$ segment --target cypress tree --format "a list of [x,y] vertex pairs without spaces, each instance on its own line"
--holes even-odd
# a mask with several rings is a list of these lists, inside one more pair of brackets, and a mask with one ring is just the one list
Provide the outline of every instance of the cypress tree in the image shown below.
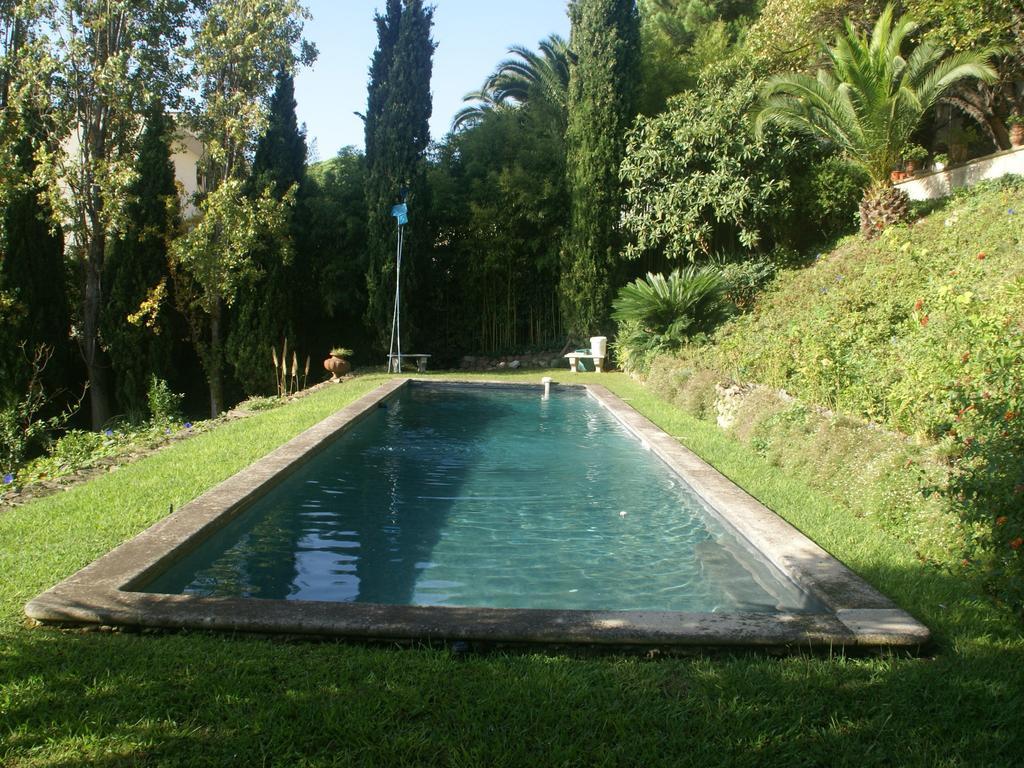
[[569,108],[567,135],[567,178],[571,208],[569,229],[563,246],[560,289],[563,319],[569,332],[578,338],[609,330],[607,325],[617,256],[621,246],[619,223],[622,200],[618,171],[625,152],[625,133],[635,117],[639,76],[639,19],[635,0],[571,0],[569,9],[572,26],[570,49],[576,54],[570,69]]
[[[424,6],[422,0],[388,0],[384,15],[376,15],[378,46],[371,62],[367,112],[365,118],[367,180],[366,197],[368,217],[367,322],[380,347],[385,347],[390,334],[395,276],[396,225],[389,208],[398,201],[400,189],[407,188],[411,219],[405,230],[403,266],[403,293],[413,299],[423,271],[417,264],[427,255],[429,247],[428,229],[425,225],[429,208],[425,168],[425,153],[430,141],[428,123],[432,109],[430,86],[433,53],[436,47],[430,36],[433,19],[433,8]],[[409,345],[415,342],[417,314],[414,310],[403,317],[403,337]]]
[[[63,238],[59,231],[52,230],[49,222],[52,216],[37,187],[32,184],[12,191],[2,215],[3,238],[0,253],[0,289],[14,301],[7,314],[10,322],[4,324],[0,365],[0,403],[22,398],[30,373],[26,356],[43,344],[53,353],[44,374],[44,387],[52,392],[68,384],[71,365],[69,304],[66,288]],[[30,179],[35,165],[30,135],[23,135],[16,144],[14,154],[18,164],[17,175],[24,179]]]
[[25,45],[31,40],[36,19],[28,9],[16,9],[8,2],[0,10],[5,37],[0,46],[0,138],[9,167],[2,169],[4,206],[0,216],[0,408],[24,397],[31,372],[29,360],[40,346],[49,347],[51,357],[44,373],[43,384],[51,392],[66,384],[70,373],[69,304],[66,288],[63,237],[52,225],[52,212],[43,195],[44,189],[31,181],[37,165],[33,145],[46,140],[46,121],[32,104],[27,108],[11,98],[19,73]]
[[167,255],[168,245],[178,226],[178,197],[170,149],[174,127],[160,100],[154,100],[147,108],[136,168],[137,176],[130,189],[126,230],[109,247],[102,278],[109,294],[101,318],[102,333],[112,365],[116,401],[120,411],[138,417],[146,412],[150,376],[167,377],[173,345],[172,332],[167,308],[173,303],[165,298],[170,289]]
[[234,367],[238,381],[247,395],[275,392],[276,383],[272,362],[272,347],[279,349],[287,338],[290,350],[298,348],[296,335],[301,325],[301,317],[308,310],[306,298],[313,287],[307,283],[309,254],[301,253],[294,246],[298,240],[302,226],[300,219],[304,207],[299,199],[303,197],[307,149],[305,133],[298,125],[293,75],[280,71],[269,106],[268,125],[255,150],[249,194],[257,196],[268,186],[277,200],[282,200],[292,188],[296,188],[296,205],[288,211],[288,242],[265,241],[251,254],[259,276],[239,294],[233,307],[226,352]]

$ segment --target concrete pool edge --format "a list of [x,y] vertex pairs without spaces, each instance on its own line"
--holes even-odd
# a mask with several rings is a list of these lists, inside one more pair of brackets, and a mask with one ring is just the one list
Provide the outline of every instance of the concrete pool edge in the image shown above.
[[[580,644],[601,646],[828,648],[919,648],[929,640],[929,630],[776,515],[599,384],[584,386],[613,416],[694,488],[735,530],[787,576],[831,609],[827,612],[769,613],[708,613],[593,611],[398,606],[150,594],[130,591],[234,517],[256,497],[414,379],[401,378],[386,383],[333,414],[30,602],[24,611],[31,618],[45,624],[73,625],[90,624],[403,640],[472,640],[496,643]],[[488,386],[490,382],[436,382]],[[535,386],[493,382],[500,386]]]

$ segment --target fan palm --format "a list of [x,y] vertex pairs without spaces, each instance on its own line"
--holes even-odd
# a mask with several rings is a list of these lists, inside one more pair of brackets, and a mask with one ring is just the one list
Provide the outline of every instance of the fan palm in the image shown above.
[[833,47],[823,46],[830,68],[819,69],[817,76],[791,73],[770,78],[762,90],[762,104],[755,118],[755,129],[759,136],[769,122],[832,142],[850,163],[864,170],[870,180],[860,207],[862,233],[869,236],[907,217],[907,196],[892,186],[889,173],[898,162],[925,114],[952,85],[969,77],[991,82],[998,76],[990,63],[995,51],[947,55],[946,50],[925,40],[904,56],[902,52],[909,37],[920,27],[918,23],[907,17],[895,20],[891,4],[882,12],[869,37],[858,32],[848,18]]
[[554,34],[539,43],[538,53],[523,46],[512,46],[508,50],[512,57],[499,63],[495,70],[487,79],[481,89],[467,94],[462,100],[472,103],[455,114],[452,125],[452,130],[475,123],[487,114],[537,101],[542,101],[552,106],[560,114],[566,113],[570,55],[568,44],[561,36]]

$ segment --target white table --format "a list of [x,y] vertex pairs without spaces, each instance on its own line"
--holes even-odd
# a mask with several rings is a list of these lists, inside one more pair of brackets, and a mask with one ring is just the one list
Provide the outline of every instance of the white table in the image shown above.
[[396,372],[401,372],[401,359],[410,358],[416,359],[418,372],[426,372],[428,360],[432,356],[429,354],[405,353],[400,355],[394,354],[388,354],[388,371],[391,372],[393,368],[395,358],[399,358],[398,363],[398,369]]
[[563,356],[569,360],[570,369],[573,373],[577,373],[577,364],[580,359],[589,359],[594,360],[596,373],[602,373],[605,357],[603,356],[596,356],[592,354],[572,352]]

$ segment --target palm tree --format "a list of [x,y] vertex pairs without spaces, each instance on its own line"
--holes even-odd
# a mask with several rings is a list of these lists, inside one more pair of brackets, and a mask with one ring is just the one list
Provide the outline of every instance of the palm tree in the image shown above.
[[779,75],[768,80],[762,91],[762,104],[755,118],[755,129],[759,136],[769,122],[830,141],[854,165],[864,170],[870,179],[860,206],[861,231],[868,237],[908,217],[908,197],[892,186],[889,173],[898,162],[925,114],[952,85],[970,77],[992,83],[998,75],[990,63],[995,51],[948,55],[945,49],[926,41],[915,46],[905,58],[902,52],[908,39],[920,26],[906,16],[894,22],[891,4],[881,14],[869,38],[858,32],[848,18],[833,47],[823,46],[830,68],[819,69],[816,77],[800,74]]
[[468,104],[456,113],[452,121],[451,130],[455,131],[464,126],[470,126],[476,124],[488,114],[503,111],[511,108],[508,104],[496,98],[495,94],[487,89],[486,81],[484,85],[480,90],[467,93],[462,100]]
[[480,90],[467,93],[463,100],[471,104],[458,112],[453,119],[452,130],[475,123],[486,114],[541,101],[553,107],[557,113],[564,115],[567,107],[567,97],[571,54],[566,40],[556,33],[539,42],[539,51],[535,52],[523,46],[515,45],[507,50],[514,57],[503,60],[486,80]]

